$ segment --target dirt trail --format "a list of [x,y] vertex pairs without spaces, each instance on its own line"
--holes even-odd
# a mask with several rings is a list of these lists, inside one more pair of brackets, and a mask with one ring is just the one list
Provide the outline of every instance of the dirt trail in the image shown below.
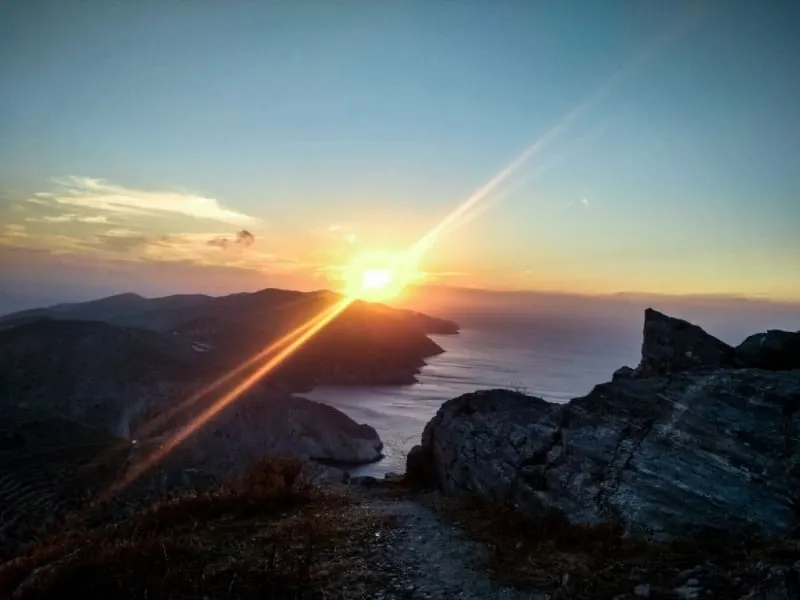
[[521,591],[500,585],[490,579],[483,566],[486,561],[486,548],[463,537],[457,528],[444,522],[435,512],[421,503],[407,499],[395,499],[367,490],[361,490],[356,493],[358,501],[348,510],[356,512],[355,517],[387,517],[388,524],[375,533],[374,540],[369,540],[368,565],[377,572],[384,574],[390,583],[383,591],[368,596],[377,599],[392,599],[535,600],[546,600],[547,595]]

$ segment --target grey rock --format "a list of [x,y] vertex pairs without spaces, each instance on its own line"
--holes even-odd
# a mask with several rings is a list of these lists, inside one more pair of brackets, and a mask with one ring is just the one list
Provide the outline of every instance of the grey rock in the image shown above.
[[684,320],[668,316],[649,307],[645,312],[641,361],[636,370],[637,376],[646,377],[679,372],[697,368],[734,366],[736,362],[735,353],[733,348],[707,333],[701,328]]
[[767,332],[751,335],[735,349],[737,359],[743,366],[768,370],[783,370],[800,369],[800,332],[790,332],[775,330],[768,330]]
[[[506,390],[477,391],[446,402],[424,429],[421,446],[408,456],[408,475],[421,482],[430,477],[445,493],[468,493],[491,503],[509,503],[530,517],[554,512],[575,523],[619,522],[627,532],[643,534],[656,540],[708,531],[731,533],[755,530],[763,534],[788,534],[797,527],[800,498],[800,370],[775,372],[719,366],[729,361],[729,353],[710,336],[700,335],[695,326],[673,328],[682,340],[673,344],[666,340],[658,347],[672,349],[658,357],[650,343],[642,362],[652,371],[667,370],[670,374],[631,378],[621,377],[596,387],[586,396],[561,405]],[[689,345],[692,338],[704,349],[695,355],[718,366],[701,368],[695,363],[670,358],[671,353]],[[648,313],[649,322],[672,323]]]
[[618,369],[613,373],[612,378],[613,380],[622,379],[628,379],[636,376],[636,371],[628,366],[623,366]]

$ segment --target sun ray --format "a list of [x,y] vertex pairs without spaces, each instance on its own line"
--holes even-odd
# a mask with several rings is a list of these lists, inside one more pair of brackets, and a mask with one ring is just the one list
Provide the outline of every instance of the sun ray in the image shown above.
[[241,382],[193,419],[185,426],[165,441],[160,447],[130,469],[121,480],[110,487],[108,491],[100,496],[97,502],[101,504],[127,487],[147,471],[161,461],[195,432],[249,390],[265,376],[280,365],[317,333],[348,307],[356,298],[344,297],[315,318],[313,324],[308,327],[283,349],[276,354]]
[[249,358],[193,394],[182,402],[171,407],[164,413],[145,423],[136,430],[135,437],[148,437],[173,418],[179,413],[228,383],[256,364],[292,341],[325,317],[325,312],[316,315],[296,328],[287,333],[277,340],[269,344]]

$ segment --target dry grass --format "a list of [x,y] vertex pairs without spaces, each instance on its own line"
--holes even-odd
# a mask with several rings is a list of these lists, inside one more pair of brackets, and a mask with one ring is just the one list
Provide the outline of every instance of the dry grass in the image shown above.
[[320,491],[296,481],[301,468],[296,461],[268,461],[249,471],[240,484],[216,492],[166,501],[119,523],[100,527],[76,527],[24,549],[15,559],[0,566],[0,597],[43,600],[68,597],[137,599],[266,598],[337,598],[353,587],[380,584],[363,571],[362,539],[380,524],[364,518],[356,522],[348,516],[346,495]]
[[709,535],[674,544],[655,544],[622,535],[621,527],[613,523],[590,526],[570,525],[557,515],[533,520],[523,518],[514,510],[463,499],[453,499],[435,493],[419,496],[419,500],[429,504],[446,519],[458,525],[468,537],[484,544],[489,552],[488,570],[501,583],[521,588],[548,592],[554,600],[599,600],[631,597],[637,584],[650,584],[650,598],[654,600],[677,600],[675,588],[685,583],[687,570],[701,566],[699,577],[703,588],[718,598],[734,598],[756,583],[763,565],[800,560],[800,540],[767,540],[751,538],[732,541]]

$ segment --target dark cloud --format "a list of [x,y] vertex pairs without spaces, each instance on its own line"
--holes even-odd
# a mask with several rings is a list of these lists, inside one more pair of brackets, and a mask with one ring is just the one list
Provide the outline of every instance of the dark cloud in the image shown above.
[[208,241],[208,245],[215,246],[223,249],[227,249],[230,244],[228,238],[222,236],[218,236]]
[[246,230],[242,230],[237,232],[234,239],[232,240],[224,236],[218,236],[208,241],[209,245],[218,247],[223,249],[227,249],[233,245],[237,245],[245,247],[251,246],[255,241],[255,236],[250,232]]
[[236,238],[236,243],[248,247],[253,244],[255,240],[255,236],[250,232],[246,230],[242,230],[237,233]]

